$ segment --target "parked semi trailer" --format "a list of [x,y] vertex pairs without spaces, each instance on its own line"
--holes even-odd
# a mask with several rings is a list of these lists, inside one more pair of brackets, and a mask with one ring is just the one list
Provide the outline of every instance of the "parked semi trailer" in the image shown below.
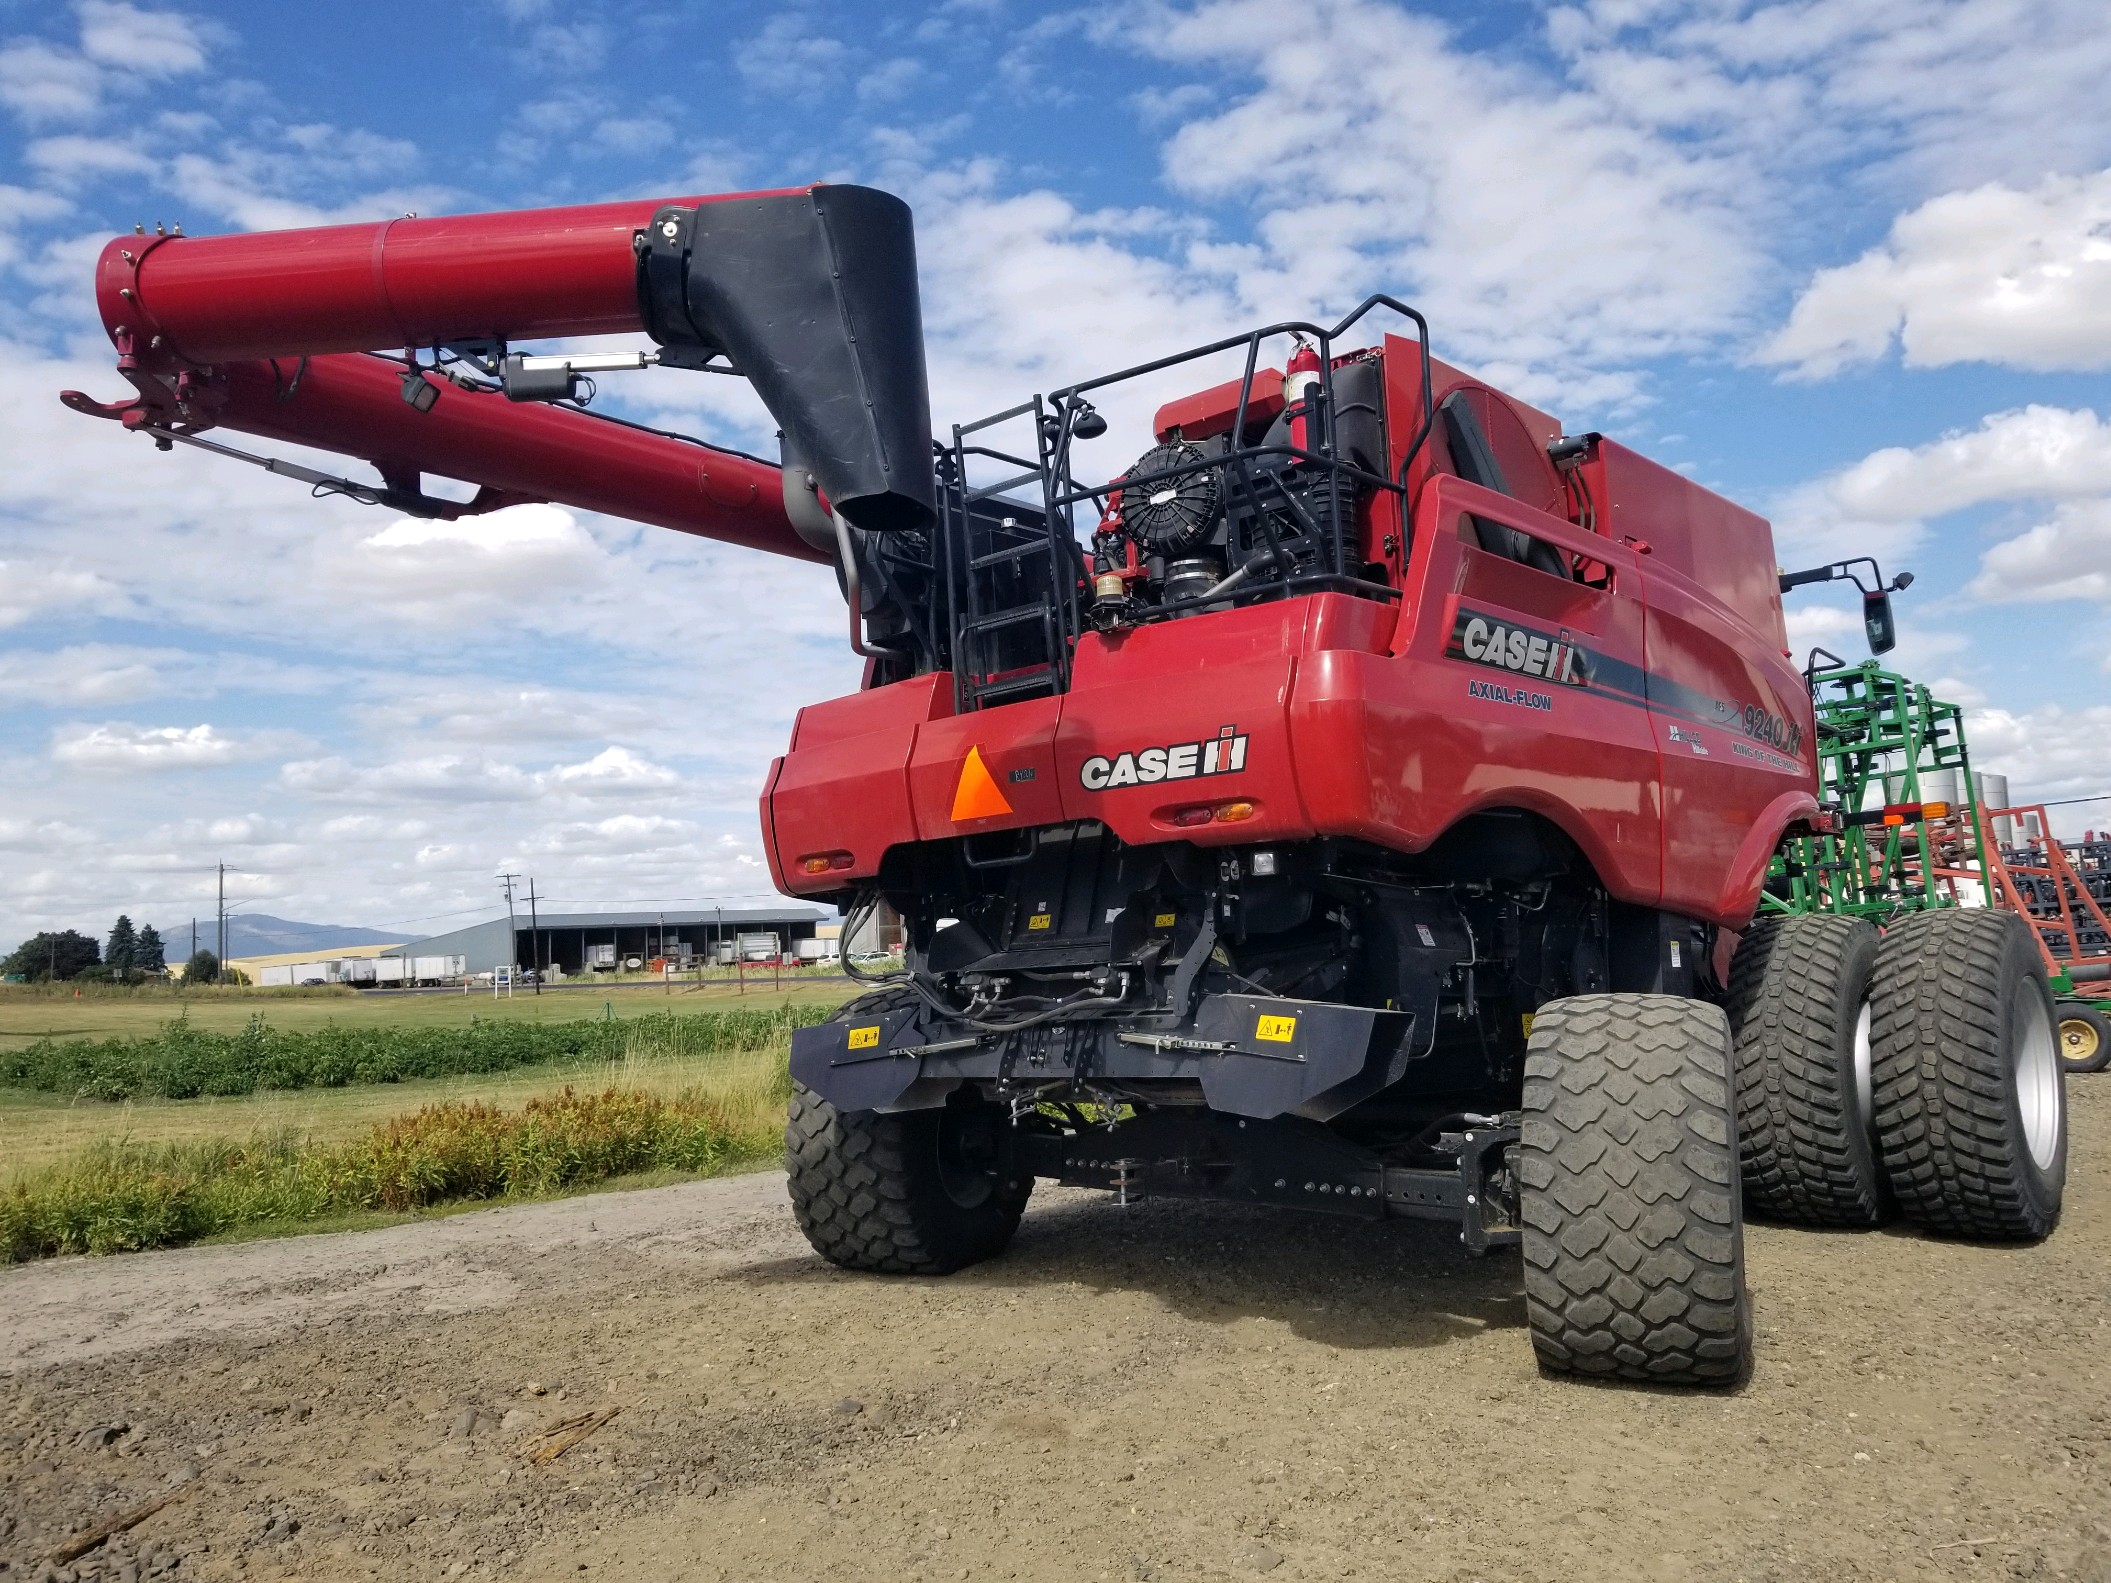
[[[2013,915],[1935,908],[1890,926],[1814,914],[1752,921],[1782,843],[1825,832],[1809,686],[1785,654],[1781,582],[1766,522],[1618,442],[1561,421],[1432,356],[1422,314],[1378,295],[1336,321],[1269,324],[1036,396],[932,440],[910,211],[872,188],[820,187],[217,238],[118,236],[99,259],[96,295],[132,396],[67,402],[152,437],[257,459],[244,434],[370,460],[378,485],[262,457],[276,472],[394,510],[444,517],[546,499],[740,543],[832,567],[864,685],[803,710],[761,793],[763,843],[782,891],[847,908],[846,940],[882,905],[903,921],[901,965],[794,1047],[788,1154],[795,1216],[824,1257],[858,1271],[943,1274],[1002,1251],[1037,1180],[1453,1225],[1467,1251],[1521,1245],[1530,1337],[1546,1370],[1685,1384],[1734,1383],[1752,1358],[1742,1230],[1747,1200],[1789,1220],[1872,1226],[1898,1211],[1937,1232],[2036,1240],[2059,1215],[2066,1121],[2044,965]],[[582,381],[648,362],[745,376],[783,430],[781,465],[592,416]],[[533,340],[644,331],[654,352],[532,354]],[[1795,1130],[1796,1107],[1820,1107],[1857,1146],[1814,1151]],[[425,492],[427,471],[478,486],[466,504]],[[1888,585],[1865,590],[1878,646],[1889,640]],[[1869,1085],[1850,1051],[1869,1008]]]

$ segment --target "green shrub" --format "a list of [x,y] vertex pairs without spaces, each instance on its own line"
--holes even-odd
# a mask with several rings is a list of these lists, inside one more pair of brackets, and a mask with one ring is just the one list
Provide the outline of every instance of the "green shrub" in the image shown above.
[[0,1085],[103,1100],[243,1095],[262,1089],[294,1089],[495,1072],[565,1060],[617,1060],[648,1047],[667,1057],[760,1048],[786,1040],[793,1030],[825,1020],[827,1008],[781,1006],[543,1024],[509,1020],[479,1021],[465,1028],[368,1028],[331,1025],[309,1033],[274,1029],[257,1013],[239,1034],[216,1033],[193,1027],[185,1014],[167,1023],[151,1038],[46,1040],[0,1053]]
[[754,1145],[726,1130],[713,1103],[691,1094],[671,1100],[623,1088],[580,1094],[568,1088],[510,1113],[482,1103],[445,1103],[390,1121],[347,1143],[312,1147],[286,1137],[238,1144],[103,1145],[68,1165],[20,1179],[0,1195],[0,1264],[65,1253],[108,1253],[179,1244],[246,1225],[307,1221],[358,1210],[409,1211],[453,1201],[538,1196],[651,1169],[707,1172],[755,1155]]

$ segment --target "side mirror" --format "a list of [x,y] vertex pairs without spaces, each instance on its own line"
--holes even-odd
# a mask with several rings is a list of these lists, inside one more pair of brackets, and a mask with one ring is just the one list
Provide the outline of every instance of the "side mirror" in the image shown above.
[[1896,643],[1896,625],[1888,590],[1863,594],[1863,611],[1865,631],[1871,654],[1882,655],[1892,650]]

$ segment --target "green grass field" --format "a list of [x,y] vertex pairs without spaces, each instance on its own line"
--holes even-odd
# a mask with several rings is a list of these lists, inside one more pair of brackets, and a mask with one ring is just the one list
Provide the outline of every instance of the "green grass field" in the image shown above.
[[[786,1040],[750,1049],[696,1050],[695,1023],[668,1024],[662,1015],[837,1004],[849,997],[847,985],[788,982],[773,995],[758,985],[744,998],[735,986],[611,988],[605,994],[366,996],[348,992],[91,992],[80,996],[0,989],[0,1038],[16,1049],[40,1038],[149,1039],[179,1014],[197,1026],[236,1034],[260,1012],[276,1027],[309,1031],[330,1026],[444,1028],[505,1016],[558,1024],[603,1016],[637,1023],[617,1057],[568,1057],[499,1072],[172,1100],[99,1101],[18,1089],[0,1089],[0,1215],[16,1245],[0,1261],[44,1252],[119,1248],[374,1224],[513,1194],[592,1191],[765,1165],[779,1150],[788,1085]],[[343,1181],[324,1189],[312,1178],[405,1146],[380,1143],[406,1127],[417,1136],[527,1124],[530,1144],[540,1124],[520,1119],[544,1101],[571,1108],[570,1090],[591,1106],[672,1106],[654,1141],[632,1138],[601,1164],[572,1160],[569,1144],[556,1146],[561,1162],[520,1186],[439,1188],[417,1207],[342,1203]]]
[[0,986],[0,1047],[24,1045],[42,1039],[146,1037],[185,1011],[194,1027],[236,1033],[259,1011],[276,1027],[299,1032],[334,1024],[345,1026],[449,1027],[496,1017],[562,1022],[608,1014],[617,1018],[663,1011],[702,1011],[746,1004],[837,1004],[852,997],[856,987],[842,982],[804,982],[787,973],[780,988],[759,975],[745,990],[730,982],[610,985],[594,991],[561,989],[493,997],[488,988],[466,994],[365,994],[348,990],[177,991],[157,989],[87,991],[76,1000],[61,986],[49,993],[41,988]]

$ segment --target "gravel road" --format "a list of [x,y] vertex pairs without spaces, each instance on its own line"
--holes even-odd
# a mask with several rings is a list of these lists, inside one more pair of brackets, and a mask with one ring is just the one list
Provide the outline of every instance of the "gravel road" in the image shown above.
[[[1471,1262],[1437,1226],[1361,1226],[1213,1206],[1111,1202],[1045,1188],[1005,1260],[932,1283],[846,1276],[812,1258],[790,1224],[778,1175],[498,1210],[378,1231],[0,1270],[0,1578],[39,1578],[66,1537],[175,1488],[179,1498],[58,1576],[110,1578],[1136,1579],[1705,1580],[2111,1578],[2111,1405],[2104,1357],[2111,1250],[2111,1078],[2074,1083],[2076,1164],[2062,1230],[2035,1250],[1931,1243],[1907,1232],[1835,1236],[1756,1226],[1748,1247],[1761,1344],[1757,1377],[1736,1395],[1682,1394],[1541,1380],[1530,1361],[1515,1255]],[[531,1465],[521,1448],[548,1425],[611,1408],[621,1411],[552,1463]]]

